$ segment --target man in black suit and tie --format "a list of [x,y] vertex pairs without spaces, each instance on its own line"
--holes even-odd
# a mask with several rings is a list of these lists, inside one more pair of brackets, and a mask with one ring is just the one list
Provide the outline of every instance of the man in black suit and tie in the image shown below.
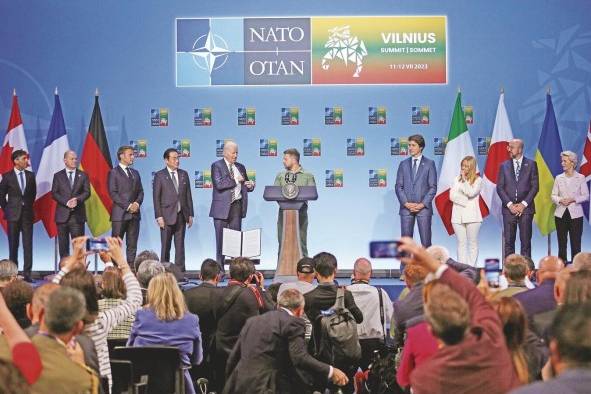
[[69,150],[64,153],[64,159],[65,169],[55,172],[52,183],[52,198],[56,201],[55,220],[58,230],[58,239],[60,259],[70,254],[69,246],[71,237],[72,239],[84,235],[84,225],[86,221],[85,202],[90,196],[90,189],[89,180],[87,174],[77,168],[78,164],[78,158],[76,152]]
[[173,148],[168,148],[163,155],[166,167],[155,173],[153,183],[153,201],[156,220],[161,230],[161,261],[170,262],[170,251],[173,235],[175,244],[175,264],[181,271],[185,273],[185,249],[184,242],[186,227],[192,227],[194,214],[190,180],[187,172],[179,168],[179,156],[177,150]]
[[517,230],[519,226],[521,249],[521,256],[531,257],[532,222],[535,211],[534,199],[539,189],[539,181],[538,170],[536,162],[523,156],[524,142],[519,139],[514,139],[509,142],[508,149],[511,159],[503,162],[499,168],[496,191],[502,202],[504,249],[504,257],[515,253],[515,243]]
[[335,385],[345,385],[348,381],[347,376],[339,369],[317,360],[307,352],[304,339],[305,324],[302,318],[304,306],[304,296],[296,289],[288,289],[279,296],[278,309],[249,319],[242,330],[228,360],[226,371],[228,379],[224,393],[260,393],[264,392],[283,393],[306,393],[312,390],[305,385],[313,378],[324,386],[329,378]]
[[23,273],[24,279],[28,282],[32,282],[31,276],[32,264],[33,223],[34,217],[33,205],[36,197],[36,181],[34,172],[27,170],[29,157],[27,152],[23,150],[15,150],[11,156],[14,166],[13,170],[2,174],[2,179],[0,182],[0,206],[4,212],[4,218],[7,222],[8,226],[9,258],[18,265],[18,251],[21,232],[22,233],[24,262]]
[[111,215],[112,227],[112,236],[121,238],[126,237],[127,261],[132,262],[135,260],[141,215],[140,212],[140,207],[143,201],[144,193],[139,172],[130,167],[134,161],[134,156],[133,147],[129,146],[121,146],[118,150],[117,155],[120,163],[108,172],[108,187],[110,196],[113,202]]

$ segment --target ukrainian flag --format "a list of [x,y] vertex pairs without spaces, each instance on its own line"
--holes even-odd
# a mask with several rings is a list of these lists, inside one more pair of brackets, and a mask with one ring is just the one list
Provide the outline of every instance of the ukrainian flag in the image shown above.
[[534,219],[543,236],[555,231],[555,225],[554,216],[555,206],[551,199],[551,193],[553,186],[555,177],[563,172],[561,165],[561,157],[562,147],[558,127],[552,102],[551,95],[548,93],[546,97],[547,109],[537,150],[535,156],[535,160],[537,164],[539,173],[539,191],[534,200],[536,211]]

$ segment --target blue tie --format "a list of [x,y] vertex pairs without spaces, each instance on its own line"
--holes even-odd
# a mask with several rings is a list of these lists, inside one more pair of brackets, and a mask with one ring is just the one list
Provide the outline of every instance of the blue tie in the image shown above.
[[22,171],[19,173],[20,183],[21,192],[24,194],[25,186],[24,175],[24,171]]

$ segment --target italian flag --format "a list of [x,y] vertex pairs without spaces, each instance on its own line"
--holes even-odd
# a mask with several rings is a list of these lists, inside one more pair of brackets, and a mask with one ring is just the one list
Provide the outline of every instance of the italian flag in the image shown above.
[[[453,113],[446,147],[437,187],[437,193],[435,199],[435,205],[442,219],[444,225],[449,235],[455,234],[451,222],[452,210],[453,204],[450,199],[450,190],[454,180],[460,173],[461,160],[466,156],[475,156],[472,144],[461,103],[461,92],[458,92]],[[480,207],[483,218],[489,214],[488,209],[481,195],[480,200]]]

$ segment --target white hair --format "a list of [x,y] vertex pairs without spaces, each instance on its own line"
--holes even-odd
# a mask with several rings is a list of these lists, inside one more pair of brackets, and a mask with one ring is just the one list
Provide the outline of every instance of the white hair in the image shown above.
[[561,153],[561,157],[565,157],[569,159],[574,165],[576,167],[578,160],[576,153],[575,153],[571,151],[564,151],[562,152]]
[[450,258],[450,254],[449,250],[442,246],[434,245],[430,246],[426,250],[430,255],[441,263],[446,263],[449,258]]
[[224,151],[228,151],[229,149],[233,147],[237,148],[239,146],[233,141],[229,140],[224,142]]

